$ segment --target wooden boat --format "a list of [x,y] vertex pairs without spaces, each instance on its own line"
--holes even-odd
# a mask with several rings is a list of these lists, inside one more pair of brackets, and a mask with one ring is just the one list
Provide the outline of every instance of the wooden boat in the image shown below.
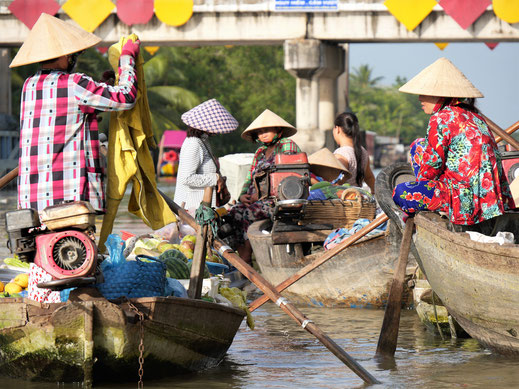
[[[466,332],[485,346],[501,354],[519,356],[519,313],[517,306],[519,299],[519,245],[513,244],[501,245],[494,243],[483,243],[472,241],[468,235],[435,213],[423,212],[415,216],[416,230],[415,244],[419,254],[418,262],[435,292],[440,298],[449,312]],[[519,214],[507,214],[474,226],[486,235],[490,235],[490,231],[512,231],[519,238]]]
[[[329,307],[338,306],[365,308],[379,308],[385,306],[396,260],[398,256],[401,237],[394,224],[390,223],[386,232],[363,238],[298,281],[282,293],[295,303]],[[312,241],[322,243],[330,231],[319,231],[303,234],[300,238],[284,244],[274,244],[268,221],[260,221],[249,226],[248,234],[257,262],[262,274],[270,283],[277,285],[310,263],[320,255],[322,251],[305,257],[306,250]],[[412,274],[417,263],[410,263],[408,274]],[[407,293],[406,305],[412,305],[411,293]]]
[[[71,301],[64,303],[42,304],[28,299],[16,298],[0,298],[0,374],[37,381],[76,382],[123,380],[138,380],[139,362],[139,344],[143,340],[144,377],[160,378],[180,372],[201,370],[218,365],[230,346],[244,316],[243,311],[207,301],[169,297],[152,297],[118,301],[109,301],[103,298],[93,298],[83,301]],[[141,312],[144,316],[142,334],[139,317]]]

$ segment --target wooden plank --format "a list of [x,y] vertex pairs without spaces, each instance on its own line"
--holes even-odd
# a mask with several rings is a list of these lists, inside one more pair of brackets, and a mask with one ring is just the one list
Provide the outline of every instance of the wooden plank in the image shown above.
[[275,232],[272,235],[272,242],[275,244],[287,244],[291,243],[312,242],[323,242],[327,238],[330,233],[335,230],[331,229],[330,230],[304,231]]

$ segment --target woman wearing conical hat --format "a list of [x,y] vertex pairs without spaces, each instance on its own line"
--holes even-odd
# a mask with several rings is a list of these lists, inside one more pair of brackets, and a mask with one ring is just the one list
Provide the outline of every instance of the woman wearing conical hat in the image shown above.
[[249,173],[239,198],[239,203],[229,211],[240,227],[236,232],[236,237],[238,244],[238,252],[245,261],[251,261],[252,250],[246,234],[249,226],[255,221],[270,218],[273,210],[273,199],[260,199],[253,183],[253,176],[267,169],[274,164],[276,154],[290,154],[301,153],[300,149],[295,142],[288,138],[298,132],[295,128],[272,111],[267,109],[254,120],[241,135],[243,139],[260,144],[253,158]]
[[[205,187],[216,186],[220,189],[224,184],[224,178],[220,176],[218,167],[217,167],[208,141],[208,137],[232,132],[238,127],[239,123],[216,99],[209,99],[181,115],[181,119],[187,126],[187,136],[181,147],[174,200],[178,204],[183,204],[189,212],[194,213],[202,201]],[[215,201],[215,195],[213,195],[213,204]]]
[[431,115],[425,139],[417,139],[411,146],[411,160],[417,181],[398,184],[394,191],[393,199],[398,206],[409,215],[421,210],[438,211],[446,212],[453,224],[472,225],[503,214],[505,210],[515,207],[501,163],[501,158],[495,141],[485,121],[474,104],[475,98],[484,96],[447,58],[440,58],[400,88],[400,91],[418,95],[425,113]]
[[18,190],[18,207],[42,210],[47,206],[66,201],[88,200],[97,211],[104,211],[103,170],[100,159],[96,111],[128,110],[134,106],[137,94],[137,82],[134,68],[139,49],[139,41],[128,40],[122,50],[119,62],[119,86],[112,86],[96,82],[85,74],[72,73],[78,54],[100,42],[100,38],[58,18],[43,13],[33,27],[9,67],[15,67],[33,63],[41,63],[41,69],[25,81],[22,91],[20,121],[20,148]]

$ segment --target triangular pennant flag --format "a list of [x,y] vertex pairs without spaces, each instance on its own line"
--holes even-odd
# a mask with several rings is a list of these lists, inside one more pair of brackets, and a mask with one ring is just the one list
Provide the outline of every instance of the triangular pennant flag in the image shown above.
[[485,42],[485,44],[489,49],[494,50],[495,48],[499,43],[500,42]]
[[157,46],[145,46],[144,48],[149,54],[153,56],[159,49],[161,47]]
[[61,7],[70,17],[72,19],[84,29],[89,32],[93,32],[110,14],[115,7],[115,5],[109,0],[69,0]]
[[8,7],[9,11],[21,21],[30,29],[31,29],[42,13],[46,13],[50,15],[54,15],[60,10],[60,6],[55,0],[14,0]]
[[437,42],[435,43],[434,43],[439,49],[443,51],[448,45],[450,43],[442,42]]
[[409,31],[413,31],[429,14],[437,3],[435,0],[385,0],[384,4],[392,15],[401,23],[404,24]]
[[466,29],[472,25],[484,12],[489,5],[491,5],[491,0],[440,0],[439,3],[446,13],[450,16],[464,29]]

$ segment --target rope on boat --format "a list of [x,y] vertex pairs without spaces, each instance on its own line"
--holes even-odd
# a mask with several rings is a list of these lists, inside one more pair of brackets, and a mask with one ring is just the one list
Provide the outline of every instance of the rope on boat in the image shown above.
[[196,211],[195,216],[195,220],[198,225],[202,227],[206,225],[210,227],[207,231],[207,237],[206,241],[207,249],[207,253],[211,253],[214,239],[217,235],[218,225],[217,219],[218,215],[214,209],[206,205],[202,202]]

